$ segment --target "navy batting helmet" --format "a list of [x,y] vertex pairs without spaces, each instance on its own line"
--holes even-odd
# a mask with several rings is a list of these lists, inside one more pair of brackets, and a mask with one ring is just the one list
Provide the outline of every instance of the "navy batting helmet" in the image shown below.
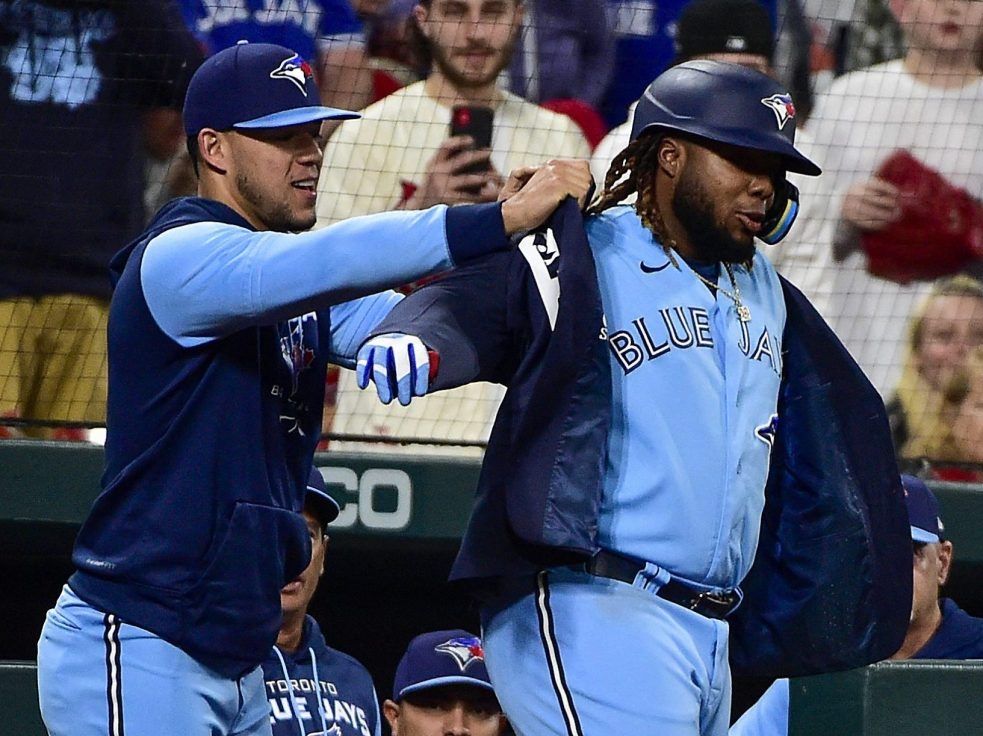
[[679,132],[730,145],[779,154],[785,161],[787,170],[813,176],[820,175],[821,169],[794,148],[795,110],[791,98],[778,82],[759,72],[740,65],[707,60],[693,60],[670,68],[652,82],[641,97],[634,113],[631,134],[632,142],[645,130],[655,127]]

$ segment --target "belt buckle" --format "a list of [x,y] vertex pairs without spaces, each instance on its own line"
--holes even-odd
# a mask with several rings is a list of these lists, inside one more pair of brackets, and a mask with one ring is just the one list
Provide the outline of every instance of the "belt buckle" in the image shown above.
[[689,609],[698,612],[707,603],[711,608],[726,610],[722,615],[727,615],[733,607],[735,597],[733,593],[717,593],[710,591],[704,591],[696,595],[689,605]]

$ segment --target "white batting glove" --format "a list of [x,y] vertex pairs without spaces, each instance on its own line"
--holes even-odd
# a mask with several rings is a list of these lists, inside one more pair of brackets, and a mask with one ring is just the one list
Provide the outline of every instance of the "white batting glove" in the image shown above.
[[396,396],[403,407],[409,405],[413,396],[422,396],[427,393],[430,381],[437,368],[437,353],[429,350],[418,337],[399,333],[387,333],[367,340],[359,349],[356,360],[356,375],[358,386],[362,389],[367,388],[370,381],[375,383],[377,393],[382,403],[389,404]]

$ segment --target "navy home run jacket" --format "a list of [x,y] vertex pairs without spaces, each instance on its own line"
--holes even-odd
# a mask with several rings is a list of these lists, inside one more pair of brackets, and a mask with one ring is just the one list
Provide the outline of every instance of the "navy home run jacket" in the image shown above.
[[296,736],[300,733],[309,736],[381,736],[381,722],[377,696],[370,674],[361,663],[352,657],[328,646],[316,621],[308,614],[303,625],[301,642],[296,652],[286,652],[277,647],[273,648],[263,665],[266,694],[270,704],[270,719],[274,736]]
[[[577,206],[570,200],[555,213],[544,232],[529,236],[517,251],[493,256],[416,292],[397,306],[373,333],[402,332],[418,335],[442,356],[432,391],[482,379],[509,386],[493,427],[478,484],[475,507],[451,576],[481,594],[502,577],[530,574],[545,567],[582,561],[599,550],[595,539],[612,398],[607,347],[601,336],[602,308],[593,259]],[[760,539],[754,565],[742,585],[746,600],[730,619],[732,664],[737,673],[777,677],[846,669],[881,660],[898,650],[907,628],[911,600],[910,531],[885,411],[879,395],[817,312],[794,286],[782,280],[787,309],[778,427],[771,462]],[[557,300],[557,283],[574,298]]]
[[[399,297],[371,292],[445,269],[457,261],[507,245],[498,205],[444,208],[352,219],[323,230],[291,236],[276,232],[257,233],[238,213],[216,201],[186,197],[164,205],[146,231],[112,260],[115,288],[109,316],[109,364],[108,433],[103,488],[77,538],[69,587],[91,606],[153,633],[224,675],[233,678],[260,665],[277,639],[281,616],[279,589],[307,566],[311,555],[308,527],[299,513],[321,426],[327,361],[350,361],[358,344]],[[166,317],[187,307],[190,334],[165,330]],[[143,283],[149,255],[170,257],[153,282]],[[161,283],[167,284],[155,316],[147,294],[161,295]],[[381,264],[364,256],[367,251],[386,261]],[[412,250],[403,244],[418,235]]]

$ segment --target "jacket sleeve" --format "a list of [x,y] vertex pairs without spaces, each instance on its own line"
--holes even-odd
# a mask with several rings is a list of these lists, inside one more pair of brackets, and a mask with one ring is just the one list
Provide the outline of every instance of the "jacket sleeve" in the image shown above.
[[497,254],[455,271],[423,287],[402,300],[371,333],[376,335],[394,332],[415,335],[440,356],[438,373],[431,384],[431,391],[448,389],[476,381],[488,381],[507,385],[523,355],[528,332],[522,300],[523,286],[528,274],[518,250]]
[[391,212],[346,220],[327,228],[303,233],[260,232],[216,221],[201,221],[166,230],[149,240],[140,265],[140,278],[147,305],[161,329],[185,348],[222,338],[248,326],[278,321],[404,284],[497,251],[503,253],[509,244],[497,203],[448,208],[442,205],[416,212]]

